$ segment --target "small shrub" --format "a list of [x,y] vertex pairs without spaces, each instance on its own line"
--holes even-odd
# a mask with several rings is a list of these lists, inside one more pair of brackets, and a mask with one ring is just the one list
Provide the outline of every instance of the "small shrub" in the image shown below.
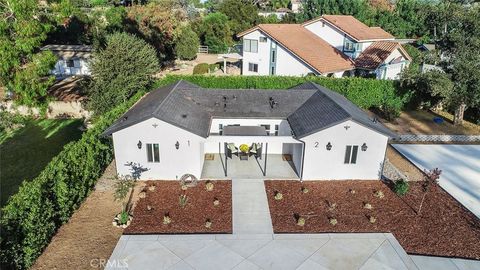
[[168,214],[165,214],[163,218],[163,224],[166,225],[170,224],[172,221]]
[[188,187],[187,185],[181,185],[181,190],[185,191],[189,188]]
[[122,225],[123,225],[127,223],[129,218],[129,216],[128,212],[124,211],[123,210],[120,214],[119,222],[121,226]]
[[206,190],[209,191],[213,191],[214,187],[214,184],[212,182],[208,181],[205,186]]
[[379,190],[375,192],[374,195],[376,197],[381,199],[384,198],[385,195],[384,194],[381,190]]
[[209,67],[209,72],[212,73],[213,73],[219,69],[220,69],[220,64],[216,63],[212,64],[210,64]]
[[373,216],[369,216],[369,222],[373,224],[374,223],[375,223],[377,219]]
[[334,226],[338,223],[336,218],[329,218],[329,223],[333,226]]
[[355,189],[351,189],[348,191],[352,194],[356,194],[356,190]]
[[211,228],[212,224],[212,221],[210,219],[206,219],[205,223],[205,227],[207,228]]
[[397,195],[402,196],[406,195],[409,189],[409,185],[408,182],[403,179],[399,179],[401,180],[395,181],[394,186],[394,191]]
[[218,206],[220,203],[220,201],[216,198],[214,198],[213,204],[214,206]]
[[282,200],[283,198],[283,194],[277,191],[276,190],[274,197],[275,200]]
[[327,199],[328,210],[330,211],[334,211],[336,208],[337,204],[329,201]]
[[154,185],[150,185],[148,188],[148,190],[152,192],[155,191],[156,186]]
[[181,208],[185,208],[188,202],[188,198],[189,199],[186,194],[183,194],[179,196],[179,204]]
[[198,64],[194,67],[193,72],[194,75],[207,74],[209,71],[209,64],[205,63],[201,63],[199,64]]
[[297,220],[296,224],[299,226],[303,226],[302,227],[304,226],[306,221],[305,218],[301,217],[300,216]]
[[364,204],[363,208],[371,210],[373,207],[370,203],[364,203]]
[[301,189],[302,193],[306,194],[307,193],[309,192],[309,189],[305,187],[302,187]]
[[138,196],[140,196],[138,197],[142,199],[146,197],[146,192],[145,191],[141,191]]

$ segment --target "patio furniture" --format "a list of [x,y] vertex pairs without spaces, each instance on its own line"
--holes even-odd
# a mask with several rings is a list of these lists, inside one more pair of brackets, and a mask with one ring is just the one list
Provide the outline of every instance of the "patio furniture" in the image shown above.
[[233,143],[228,143],[226,149],[227,153],[225,154],[229,157],[230,157],[231,159],[233,154],[238,156],[239,152],[238,146],[237,148]]
[[261,145],[258,143],[253,143],[250,147],[249,151],[249,155],[254,155],[256,159],[257,158],[260,156],[261,156]]
[[249,156],[249,155],[248,153],[240,152],[239,151],[239,156],[240,160],[244,160],[247,161]]

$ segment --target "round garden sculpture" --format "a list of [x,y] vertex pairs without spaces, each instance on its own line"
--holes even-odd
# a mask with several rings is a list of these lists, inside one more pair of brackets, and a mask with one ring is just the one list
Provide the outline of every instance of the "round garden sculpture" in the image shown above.
[[180,183],[182,187],[187,187],[187,188],[191,187],[195,187],[197,185],[198,181],[198,180],[194,175],[190,174],[183,174],[180,179]]

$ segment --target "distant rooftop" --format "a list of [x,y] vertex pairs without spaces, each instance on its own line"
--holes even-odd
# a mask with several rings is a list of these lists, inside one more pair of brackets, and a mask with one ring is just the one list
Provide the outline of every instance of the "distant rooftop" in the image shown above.
[[54,44],[50,44],[41,48],[41,50],[59,51],[63,51],[82,52],[89,52],[93,51],[93,46],[89,45],[62,45]]

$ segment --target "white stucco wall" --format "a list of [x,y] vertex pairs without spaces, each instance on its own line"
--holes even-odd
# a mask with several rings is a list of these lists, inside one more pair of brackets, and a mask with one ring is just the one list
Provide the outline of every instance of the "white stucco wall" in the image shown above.
[[[305,142],[305,154],[303,170],[303,180],[329,180],[362,179],[366,180],[379,179],[383,164],[387,145],[388,137],[352,121],[345,121],[345,122],[300,139]],[[345,151],[347,145],[358,145],[359,147],[356,164],[344,164]],[[360,148],[364,142],[368,147],[367,151],[363,152]],[[325,148],[329,141],[332,145],[332,149],[328,152]],[[344,126],[349,126],[348,130]],[[315,146],[318,141],[318,147]]]
[[[257,30],[244,36],[243,39],[250,39],[258,41],[258,53],[247,52],[243,51],[242,70],[242,75],[270,75],[270,53],[271,43],[274,42],[273,46],[277,46],[275,75],[292,76],[301,76],[316,72],[287,50],[280,45],[271,40],[269,37]],[[249,62],[258,64],[258,73],[248,71]],[[258,40],[261,37],[267,37],[267,42],[263,43]]]
[[305,28],[318,36],[327,42],[334,47],[341,51],[342,51],[344,42],[344,33],[338,30],[333,26],[330,23],[326,22],[323,24],[324,20],[322,20],[306,25]]
[[[155,118],[150,119],[113,133],[113,139],[116,165],[118,174],[125,175],[130,175],[129,167],[124,165],[128,162],[140,163],[145,168],[150,169],[142,174],[141,179],[146,180],[175,180],[187,172],[200,178],[204,160],[204,143],[205,139],[178,127]],[[158,143],[160,151],[160,163],[151,163],[147,162],[147,143]],[[142,141],[142,148],[138,149],[137,145],[138,141]],[[177,140],[180,145],[178,150],[174,147]]]
[[[377,80],[378,79],[386,79],[391,80],[398,79],[400,74],[403,69],[409,65],[408,61],[403,55],[400,51],[401,50],[397,49],[389,55],[380,67],[375,71]],[[394,64],[387,64],[391,61],[396,58],[401,56],[403,62]]]
[[82,58],[73,58],[74,62],[74,67],[67,67],[67,63],[65,62],[68,60],[60,59],[56,62],[54,69],[50,72],[54,75],[58,77],[64,77],[78,75],[91,75],[87,60]]

